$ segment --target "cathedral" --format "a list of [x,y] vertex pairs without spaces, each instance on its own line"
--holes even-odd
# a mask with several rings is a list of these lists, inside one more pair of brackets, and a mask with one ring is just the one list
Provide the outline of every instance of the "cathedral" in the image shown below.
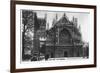
[[89,56],[85,53],[89,51],[85,50],[84,50],[82,38],[80,30],[80,27],[78,27],[77,20],[78,19],[73,17],[71,22],[70,20],[69,20],[65,13],[64,13],[62,17],[61,17],[58,21],[57,16],[56,14],[56,19],[53,20],[52,27],[48,30],[46,32],[46,38],[47,36],[46,43],[46,54],[48,54],[50,58],[54,58],[67,57],[80,57]]
[[[30,42],[32,44],[27,43],[26,46],[23,51],[27,50],[26,51],[27,54],[28,50],[25,49],[26,48],[28,47],[27,45],[32,46],[28,48],[30,48],[30,54],[33,58],[36,53],[38,57],[42,55],[41,54],[45,56],[45,57],[52,58],[59,58],[68,57],[66,58],[71,57],[84,57],[82,58],[87,57],[88,59],[89,53],[89,44],[85,46],[83,45],[85,44],[82,40],[82,35],[80,25],[79,27],[77,18],[73,17],[72,20],[68,20],[70,19],[66,16],[65,12],[61,17],[61,18],[58,19],[57,13],[56,15],[52,22],[52,26],[53,27],[49,28],[49,23],[47,23],[47,16],[45,13],[44,18],[39,18],[35,12],[32,16],[33,17],[32,22],[31,28],[27,29],[31,31],[27,32],[25,33],[30,33],[30,32],[34,35],[31,37],[30,38],[29,34],[24,37],[27,37],[31,39]],[[29,28],[30,24],[29,26],[30,22],[28,25]],[[29,41],[28,38],[27,40]]]

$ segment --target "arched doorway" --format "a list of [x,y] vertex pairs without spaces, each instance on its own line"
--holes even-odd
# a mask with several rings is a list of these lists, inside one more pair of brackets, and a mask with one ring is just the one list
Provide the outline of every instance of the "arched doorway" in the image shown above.
[[66,51],[64,51],[64,57],[68,57],[68,52]]

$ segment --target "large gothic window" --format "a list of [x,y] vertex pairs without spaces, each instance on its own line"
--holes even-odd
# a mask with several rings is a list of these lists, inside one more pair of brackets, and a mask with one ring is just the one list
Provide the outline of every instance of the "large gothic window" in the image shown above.
[[60,42],[65,43],[70,43],[71,36],[69,30],[68,30],[65,28],[61,30],[60,33]]

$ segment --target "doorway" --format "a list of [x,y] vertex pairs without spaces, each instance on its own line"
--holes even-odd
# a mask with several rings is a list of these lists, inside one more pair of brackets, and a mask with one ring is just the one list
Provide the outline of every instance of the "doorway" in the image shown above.
[[68,57],[68,52],[66,51],[64,51],[64,57]]

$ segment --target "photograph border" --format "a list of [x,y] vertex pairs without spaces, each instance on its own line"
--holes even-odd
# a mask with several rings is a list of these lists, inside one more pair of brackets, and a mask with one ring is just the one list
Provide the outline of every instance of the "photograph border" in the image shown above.
[[[10,61],[11,59],[10,64],[10,71],[11,73],[18,72],[22,72],[35,71],[39,71],[52,70],[67,69],[83,68],[97,67],[96,66],[96,15],[97,17],[96,13],[97,9],[95,5],[88,5],[74,4],[70,4],[56,3],[41,2],[26,1],[15,1],[11,0],[11,4],[10,7],[11,5],[10,10],[11,10],[10,15],[11,15],[10,18],[11,25],[10,26],[10,49],[11,47],[10,53],[11,51],[10,56]],[[16,4],[27,5],[35,5],[39,6],[37,5],[44,6],[59,7],[65,7],[76,8],[80,8],[93,9],[94,11],[94,24],[93,22],[94,26],[94,64],[82,65],[68,66],[64,66],[54,67],[50,67],[36,68],[30,68],[20,69],[16,69]]]

